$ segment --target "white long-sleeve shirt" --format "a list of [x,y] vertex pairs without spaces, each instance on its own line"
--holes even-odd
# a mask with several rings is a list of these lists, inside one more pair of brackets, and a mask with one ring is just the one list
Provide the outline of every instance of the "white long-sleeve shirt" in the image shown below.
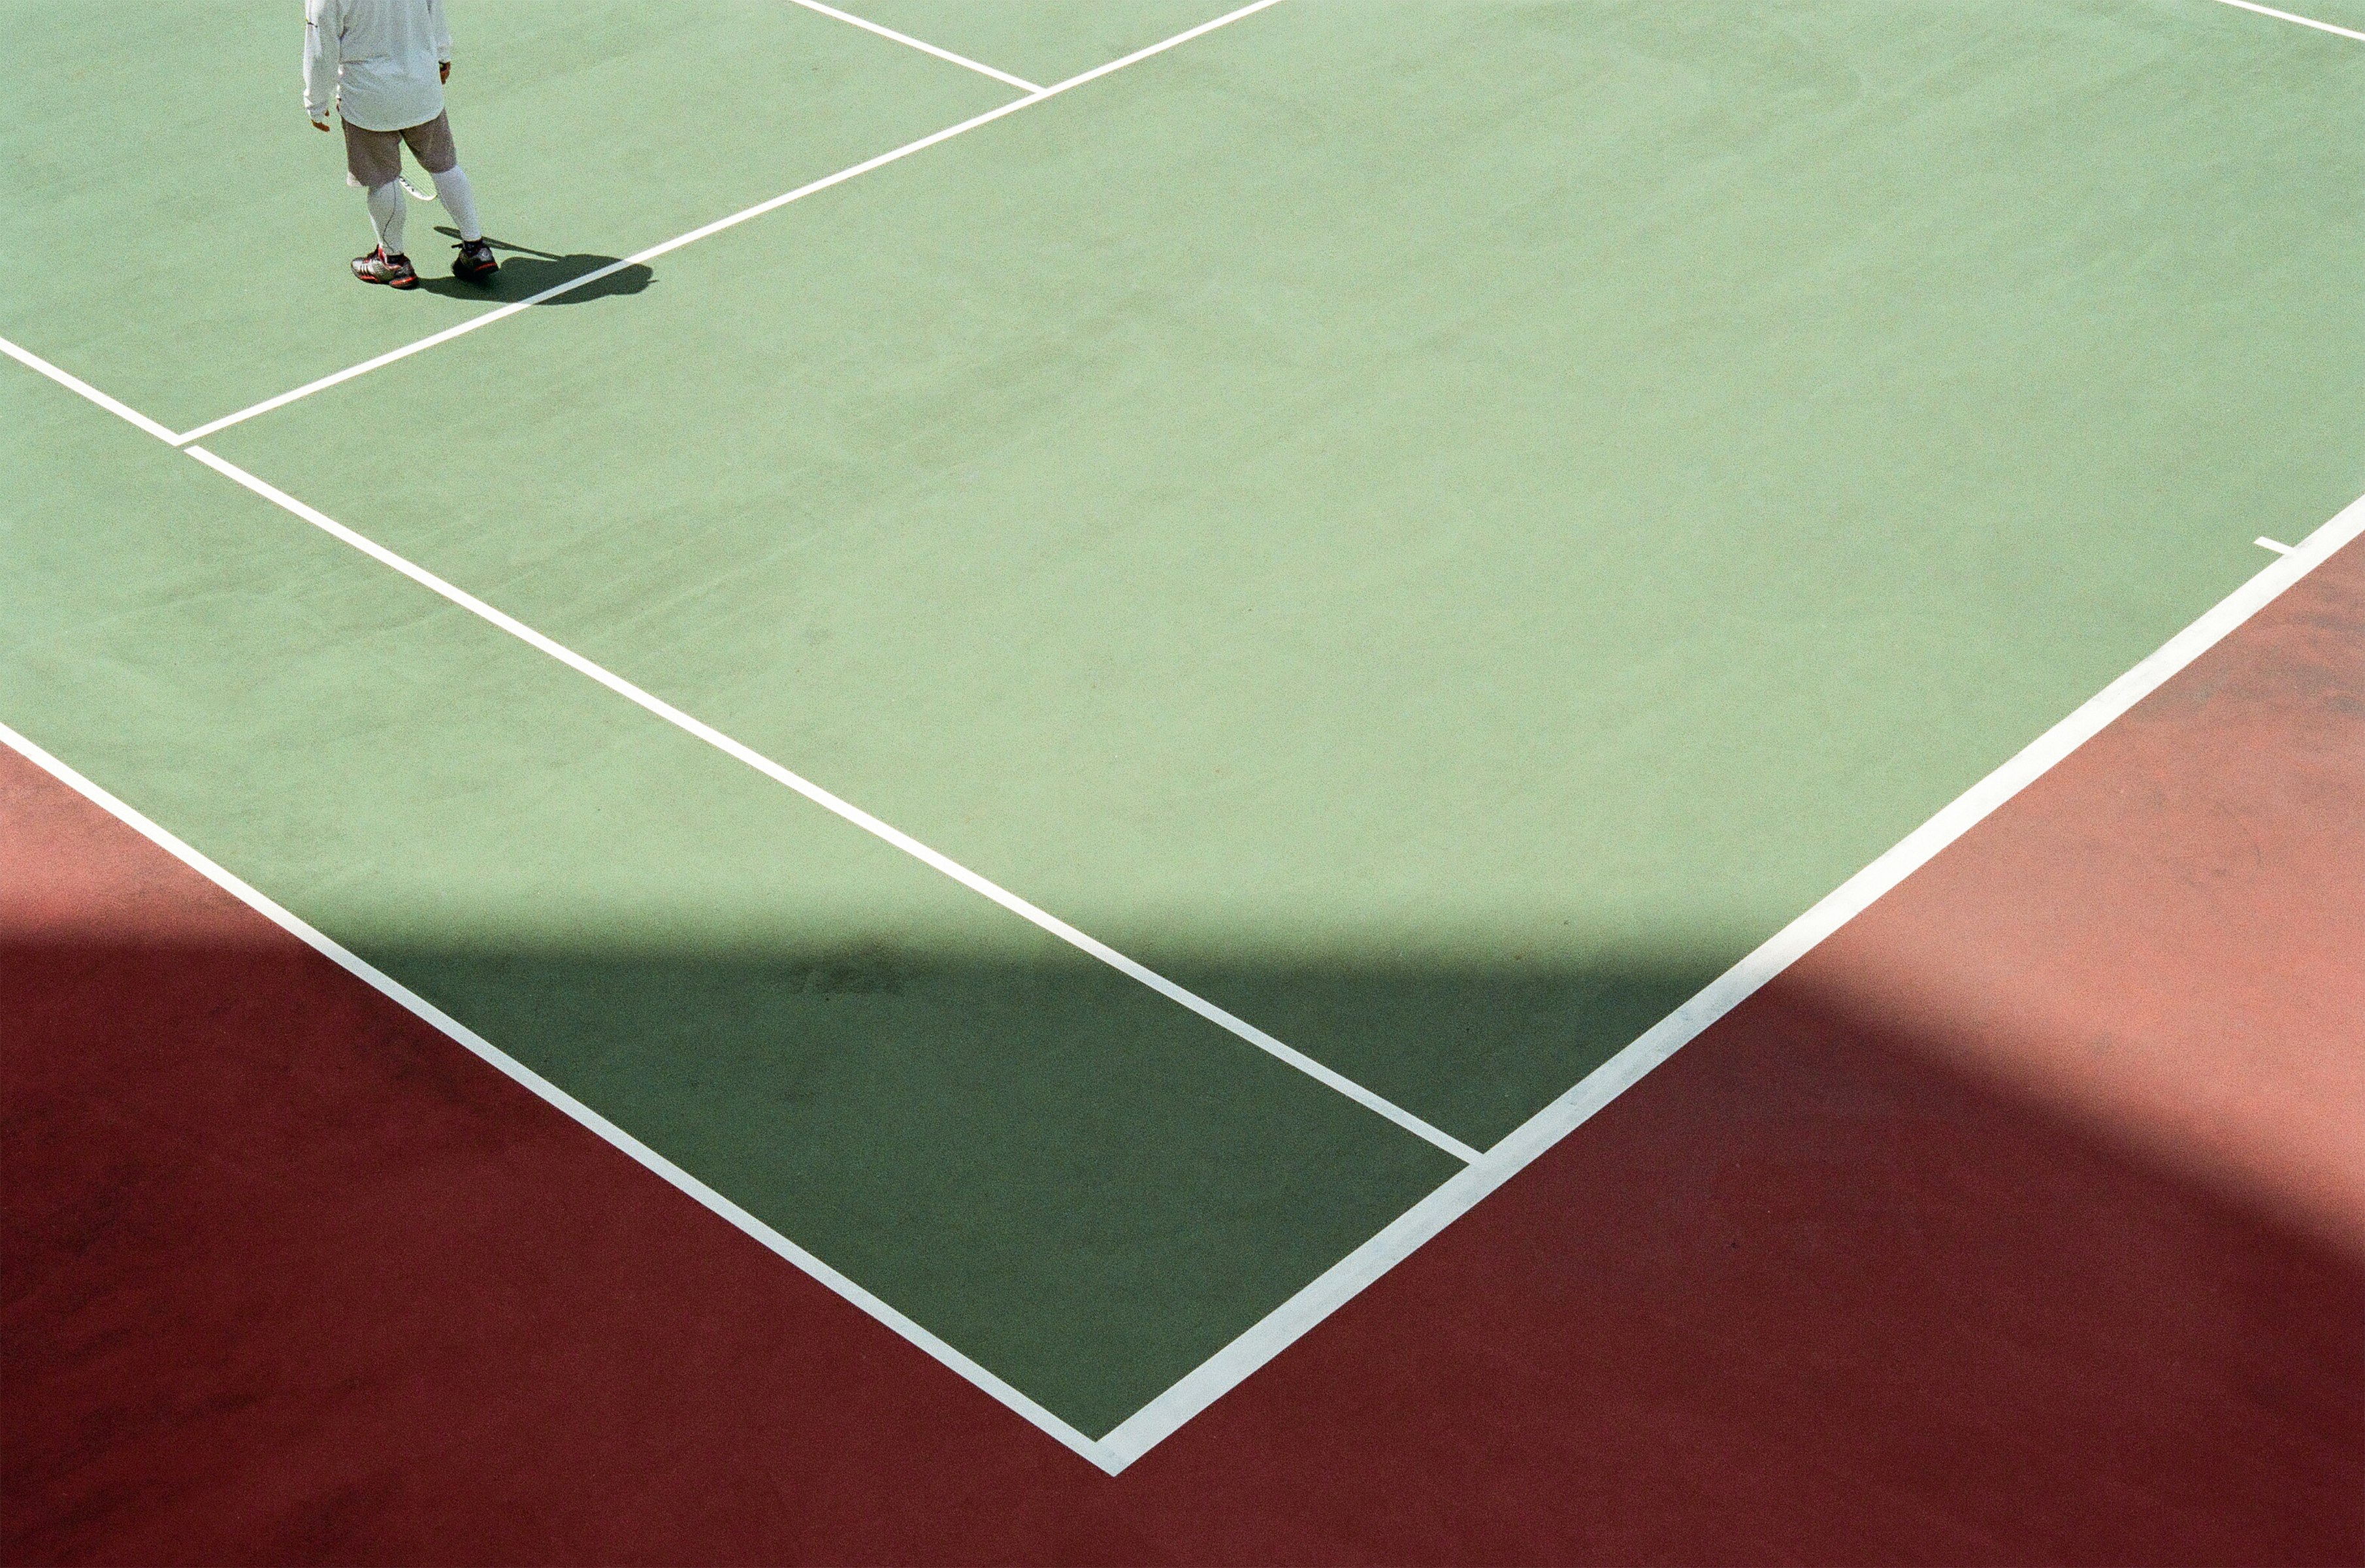
[[304,107],[314,121],[326,121],[332,105],[350,124],[370,130],[400,130],[434,119],[444,108],[440,66],[451,60],[451,40],[441,0],[307,0],[304,63]]

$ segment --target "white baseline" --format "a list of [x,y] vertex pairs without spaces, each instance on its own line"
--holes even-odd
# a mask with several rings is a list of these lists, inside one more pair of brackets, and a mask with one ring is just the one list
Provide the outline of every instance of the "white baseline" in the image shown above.
[[1572,1132],[1695,1037],[2252,616],[2365,530],[2365,498],[2361,498],[2236,589],[1761,946],[1425,1199],[1100,1440],[1120,1466],[1129,1464],[1249,1376]]

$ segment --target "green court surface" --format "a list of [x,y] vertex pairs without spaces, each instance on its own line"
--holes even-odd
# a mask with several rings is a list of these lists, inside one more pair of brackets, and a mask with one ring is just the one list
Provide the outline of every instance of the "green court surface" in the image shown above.
[[[1291,0],[547,303],[204,437],[203,447],[1246,1021],[1455,1141],[1484,1151],[2245,579],[2365,489],[2365,45],[2203,0],[1510,5]],[[25,368],[0,365],[0,717],[1083,1435],[1108,1432],[1463,1168],[1452,1154]],[[367,232],[331,143],[302,124],[288,18],[178,0],[100,69],[54,7],[6,4],[23,106],[0,135],[18,187],[0,217],[0,334],[175,431],[190,430],[485,311],[457,285],[398,295],[342,276]],[[1021,90],[782,0],[454,5],[454,122],[494,237],[530,250],[489,297],[513,300],[997,106]],[[1093,69],[1216,16],[1201,4],[890,0],[848,10],[1039,84]],[[412,252],[438,257],[440,207],[413,207]]]

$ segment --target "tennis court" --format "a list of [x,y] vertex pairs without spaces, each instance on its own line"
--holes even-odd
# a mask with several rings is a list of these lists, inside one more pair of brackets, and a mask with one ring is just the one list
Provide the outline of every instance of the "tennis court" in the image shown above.
[[99,66],[78,18],[14,2],[0,304],[9,498],[0,546],[0,719],[17,748],[104,795],[483,1057],[1106,1472],[1147,1454],[1765,981],[2365,528],[2365,37],[2359,0],[2315,0],[2312,25],[2211,0],[1554,5],[867,0],[857,20],[783,0],[455,3],[454,124],[504,265],[495,288],[359,289],[340,274],[364,231],[332,146],[298,122],[286,17],[176,0]]

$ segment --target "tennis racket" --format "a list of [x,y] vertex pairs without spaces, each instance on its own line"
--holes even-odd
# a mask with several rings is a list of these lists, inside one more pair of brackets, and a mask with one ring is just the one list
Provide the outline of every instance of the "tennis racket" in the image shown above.
[[438,194],[432,184],[431,177],[422,173],[417,177],[419,183],[415,183],[409,174],[398,174],[398,181],[412,198],[423,202],[435,202],[438,198]]

